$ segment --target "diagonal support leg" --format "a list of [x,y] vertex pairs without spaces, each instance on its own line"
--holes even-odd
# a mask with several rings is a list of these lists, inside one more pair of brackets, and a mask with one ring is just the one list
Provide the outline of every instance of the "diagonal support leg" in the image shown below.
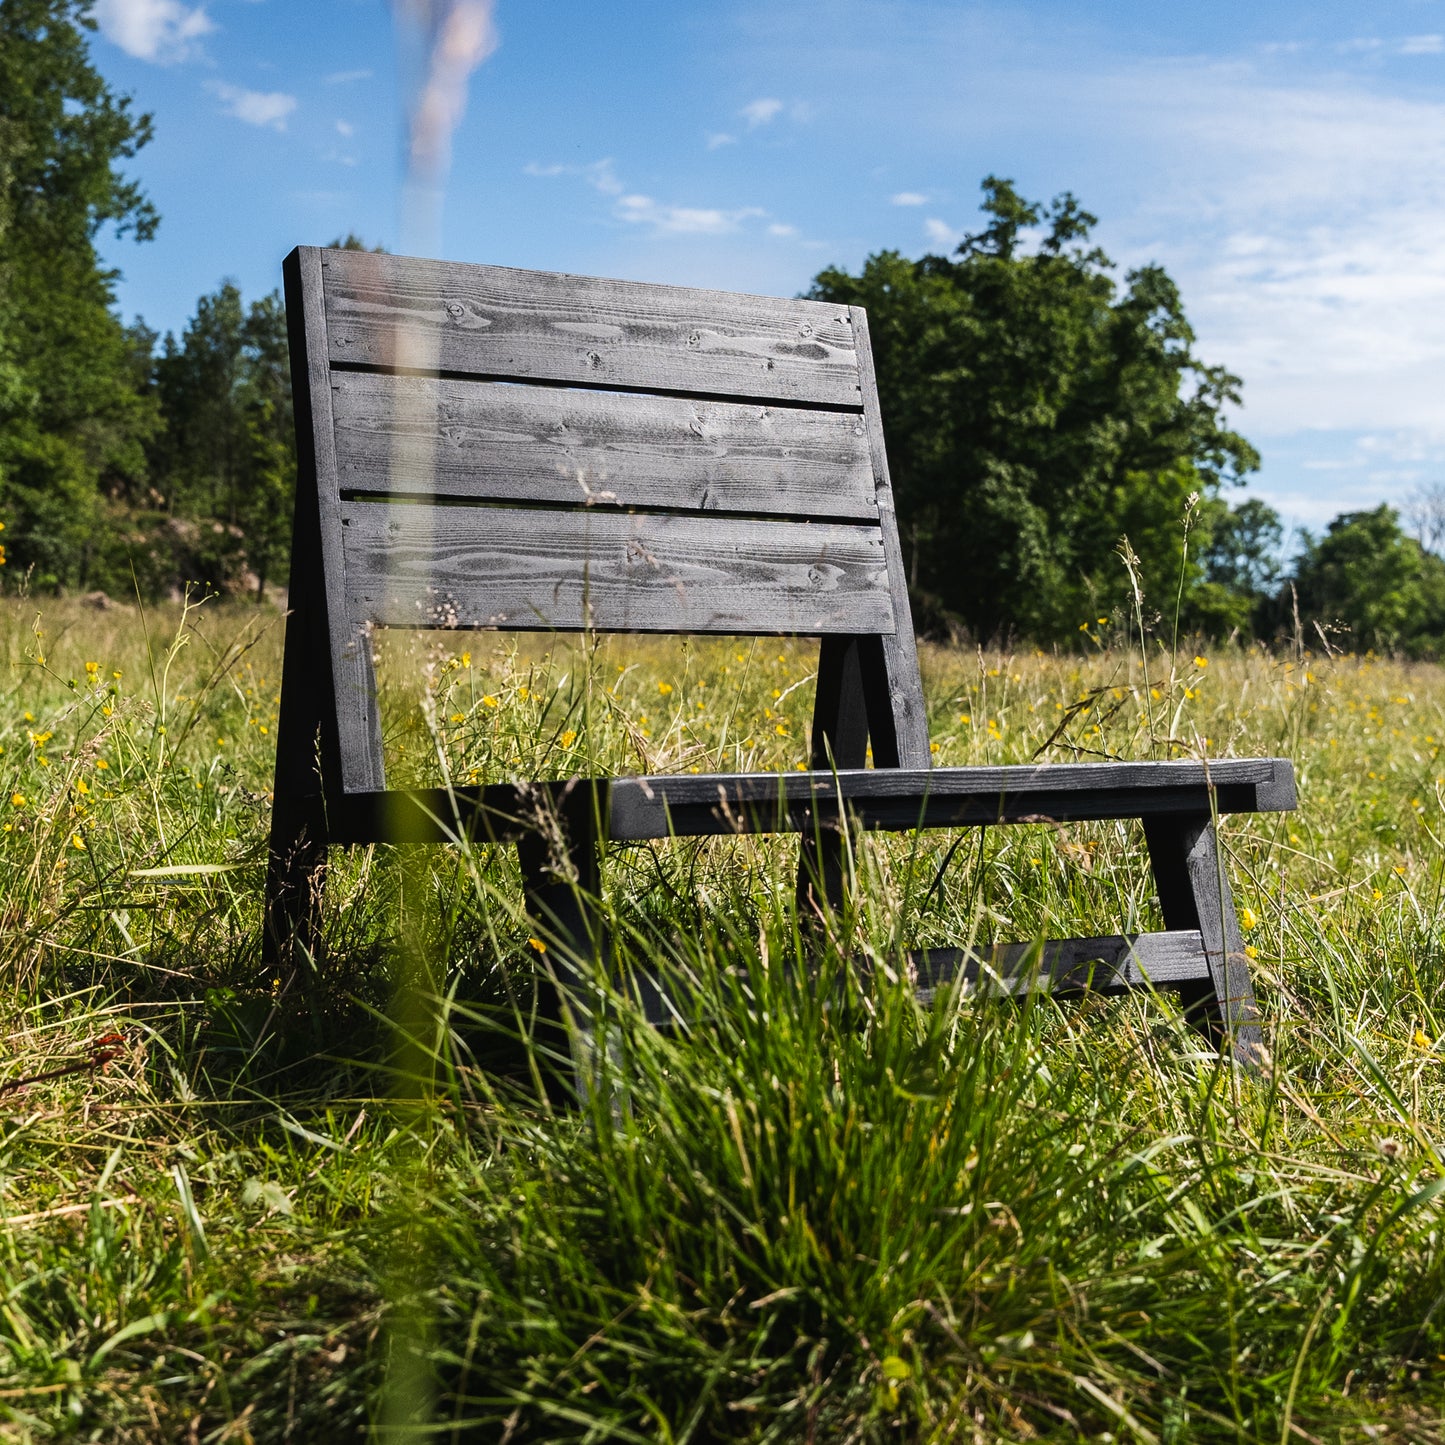
[[1220,865],[1216,831],[1209,816],[1164,817],[1144,819],[1145,835],[1167,930],[1198,930],[1202,935],[1212,980],[1180,987],[1187,1018],[1219,1047],[1228,1047],[1237,1062],[1259,1068],[1265,1057],[1259,1014],[1228,880]]
[[[590,1030],[592,1006],[588,979],[597,960],[606,956],[607,942],[596,904],[600,894],[601,851],[594,829],[584,822],[567,830],[561,839],[534,832],[518,843],[527,912],[546,945],[545,964],[536,974],[535,1038],[550,1054],[559,1058],[571,1048],[576,1097],[585,1098],[590,1088]],[[543,1069],[554,1102],[565,1102],[566,1090],[554,1072]],[[570,1014],[571,1034],[566,1026]]]
[[[817,771],[860,768],[866,764],[870,727],[868,703],[868,685],[886,690],[886,679],[876,677],[881,661],[881,647],[876,638],[827,636],[821,641],[809,765]],[[836,913],[846,902],[846,839],[840,830],[808,827],[801,834],[797,897],[800,920],[816,920],[825,908]],[[890,757],[874,758],[881,766],[896,765]]]

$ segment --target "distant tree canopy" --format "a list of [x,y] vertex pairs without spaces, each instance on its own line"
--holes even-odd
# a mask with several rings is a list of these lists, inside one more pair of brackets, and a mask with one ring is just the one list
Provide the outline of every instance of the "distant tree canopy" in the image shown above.
[[[1067,192],[1046,207],[1024,200],[1007,179],[984,181],[985,229],[965,239],[952,257],[930,255],[913,262],[892,251],[870,256],[857,277],[834,267],[816,276],[812,297],[867,307],[904,548],[923,621],[959,620],[981,638],[1014,631],[1041,639],[1067,636],[1098,610],[1122,600],[1128,583],[1115,551],[1125,533],[1145,566],[1145,586],[1155,599],[1174,598],[1183,565],[1188,619],[1208,626],[1249,616],[1204,575],[1211,528],[1225,514],[1217,496],[1259,465],[1255,449],[1224,423],[1223,409],[1238,398],[1239,379],[1198,359],[1176,285],[1154,265],[1129,272],[1121,292],[1106,255],[1088,242],[1095,220]],[[1183,518],[1191,492],[1205,500],[1191,557],[1183,558]]]
[[86,0],[5,0],[0,9],[0,508],[12,564],[31,566],[49,584],[84,584],[95,554],[103,496],[136,484],[146,475],[145,445],[161,425],[158,407],[143,383],[149,353],[144,335],[124,327],[114,313],[113,274],[100,265],[93,241],[103,225],[148,240],[157,225],[157,215],[138,187],[119,168],[151,138],[151,117],[134,113],[128,98],[115,96],[89,62],[86,33],[93,27]]
[[1395,509],[1383,505],[1373,510],[1341,514],[1318,539],[1307,533],[1292,578],[1302,621],[1334,633],[1333,644],[1348,650],[1372,650],[1438,656],[1445,641],[1445,562],[1403,532]]
[[[1079,625],[1126,602],[1128,579],[1116,550],[1127,535],[1152,609],[1209,634],[1271,635],[1300,625],[1343,646],[1439,655],[1445,639],[1445,485],[1425,489],[1411,503],[1412,538],[1389,507],[1339,516],[1287,564],[1280,518],[1258,498],[1229,507],[1227,492],[1259,464],[1253,448],[1225,423],[1225,408],[1238,401],[1239,379],[1199,360],[1177,287],[1160,267],[1140,267],[1117,282],[1109,261],[1089,240],[1095,221],[1067,192],[1046,206],[1024,200],[1008,180],[984,181],[984,227],[948,257],[874,254],[856,276],[834,267],[815,278],[813,297],[867,307],[906,561],[918,619],[926,626],[964,625],[980,638],[1077,639]],[[151,119],[111,92],[89,61],[89,0],[0,0],[0,524],[0,575],[39,589],[85,587],[162,594],[187,581],[261,598],[286,568],[296,468],[284,305],[276,292],[248,304],[230,281],[201,299],[179,338],[121,324],[114,307],[115,273],[102,266],[94,244],[103,227],[146,241],[159,220],[123,167],[151,137]],[[353,233],[332,245],[368,249]]]

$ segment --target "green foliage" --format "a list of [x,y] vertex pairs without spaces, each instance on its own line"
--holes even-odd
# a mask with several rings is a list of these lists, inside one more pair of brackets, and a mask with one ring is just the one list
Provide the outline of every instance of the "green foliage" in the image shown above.
[[132,486],[144,473],[143,445],[160,424],[155,405],[144,393],[144,333],[125,330],[112,311],[114,274],[100,267],[93,240],[103,225],[148,240],[158,219],[138,187],[118,170],[150,139],[150,118],[132,113],[129,98],[115,97],[90,63],[87,50],[88,6],[71,0],[8,0],[0,14],[0,378],[0,513],[6,521],[10,565],[33,569],[40,585],[86,585],[105,494]]
[[871,256],[857,277],[835,267],[818,275],[810,295],[868,309],[904,548],[920,613],[926,621],[959,620],[981,638],[1017,631],[1040,640],[1072,636],[1081,620],[1123,601],[1123,579],[1113,552],[1127,533],[1155,596],[1174,595],[1182,562],[1189,587],[1202,577],[1197,561],[1183,562],[1181,521],[1191,493],[1212,495],[1258,466],[1254,448],[1223,423],[1223,408],[1238,400],[1239,379],[1198,359],[1176,285],[1158,266],[1131,271],[1121,293],[1106,256],[1087,242],[1095,220],[1067,193],[1046,207],[1024,201],[1009,182],[992,177],[984,182],[986,228],[963,241],[954,257],[928,256],[914,263],[891,251]]
[[[1070,716],[1049,756],[1150,754],[1160,734],[1297,760],[1302,811],[1222,822],[1273,1056],[1262,1078],[1234,1073],[1201,1047],[1167,997],[1008,1005],[946,995],[921,1006],[909,986],[904,947],[1151,928],[1159,920],[1136,826],[997,827],[980,833],[858,839],[859,909],[805,949],[793,901],[795,844],[735,837],[613,849],[603,905],[619,931],[615,961],[667,977],[679,1018],[660,1034],[598,979],[609,1013],[600,1085],[582,1110],[554,1112],[527,1067],[533,950],[510,849],[333,853],[323,968],[309,1010],[260,969],[257,951],[281,625],[272,608],[95,610],[67,600],[1,606],[0,964],[6,971],[0,1437],[112,1442],[402,1437],[489,1441],[714,1440],[1279,1442],[1439,1438],[1445,1217],[1445,894],[1438,846],[1445,676],[1432,665],[1226,651],[1185,665],[1102,640],[1096,656],[922,651],[932,731],[945,764],[1024,762]],[[802,754],[815,650],[800,643],[609,639],[593,647],[389,635],[380,641],[385,735],[396,775],[494,778],[698,766],[789,767]]]
[[287,554],[295,478],[294,438],[284,305],[276,292],[245,308],[238,288],[229,282],[198,302],[196,314],[178,341],[169,335],[155,364],[155,390],[167,425],[150,452],[153,487],[168,516],[190,529],[187,577],[216,590],[230,590],[242,582],[261,599],[267,583],[283,571]]
[[1383,504],[1374,510],[1341,514],[1318,539],[1306,534],[1304,547],[1292,573],[1302,619],[1346,635],[1336,640],[1349,649],[1435,654],[1445,640],[1445,562],[1402,532],[1395,509]]

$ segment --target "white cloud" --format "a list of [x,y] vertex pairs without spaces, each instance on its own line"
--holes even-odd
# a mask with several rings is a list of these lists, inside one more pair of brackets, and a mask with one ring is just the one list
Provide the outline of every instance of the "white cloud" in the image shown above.
[[1399,46],[1399,54],[1406,55],[1439,54],[1445,51],[1445,37],[1440,34],[1425,34],[1406,38]]
[[619,197],[613,213],[624,222],[649,226],[658,235],[720,235],[736,232],[744,221],[762,216],[766,213],[757,207],[747,207],[730,210],[690,207],[662,204],[645,195],[630,194]]
[[1245,433],[1261,439],[1303,431],[1440,431],[1445,339],[1437,319],[1445,305],[1445,102],[1383,94],[1343,79],[1300,86],[1268,84],[1244,68],[1177,66],[1122,87],[1116,76],[1108,102],[1128,113],[1127,130],[1148,137],[1153,192],[1127,224],[1112,227],[1112,247],[1128,264],[1157,259],[1179,282],[1204,355],[1244,377]]
[[924,221],[924,232],[930,244],[945,251],[951,251],[961,242],[965,233],[950,226],[939,218],[929,218]]
[[781,238],[788,238],[798,236],[798,231],[795,226],[785,223],[771,223],[767,228],[768,234]]
[[345,138],[349,138],[354,135],[355,128],[352,123],[343,119],[338,119],[335,123],[335,127],[338,133]]
[[195,54],[199,38],[217,29],[202,7],[189,7],[176,0],[96,0],[94,16],[103,34],[128,54],[138,58],[164,64],[185,60]]
[[287,118],[296,110],[297,100],[295,96],[279,92],[258,92],[218,81],[209,81],[206,87],[222,102],[225,113],[252,125],[285,131]]
[[626,188],[615,172],[614,163],[610,157],[584,165],[563,163],[542,164],[531,161],[523,167],[523,174],[541,178],[553,178],[565,176],[579,177],[604,195],[619,196]]
[[785,103],[775,98],[759,98],[744,106],[740,112],[751,130],[770,123],[782,112]]
[[324,77],[324,83],[331,85],[351,83],[369,79],[373,76],[373,71],[369,69],[357,69],[353,70],[334,72]]
[[923,193],[904,191],[894,194],[890,199],[890,204],[902,207],[911,207],[924,205],[928,202],[929,196]]
[[737,142],[737,137],[733,134],[722,132],[716,132],[707,134],[706,143],[707,149],[714,150]]
[[[529,162],[523,169],[525,174],[541,178],[577,177],[603,195],[614,198],[612,216],[629,224],[647,226],[658,235],[722,235],[737,231],[746,221],[766,217],[767,211],[751,206],[728,209],[677,205],[660,202],[648,195],[629,191],[616,173],[614,163],[609,157],[587,164]],[[786,227],[773,234],[793,234],[793,228]]]

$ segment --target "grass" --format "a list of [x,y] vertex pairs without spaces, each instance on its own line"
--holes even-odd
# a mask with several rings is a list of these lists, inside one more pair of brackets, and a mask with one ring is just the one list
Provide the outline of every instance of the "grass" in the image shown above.
[[[294,986],[262,973],[257,940],[281,647],[277,615],[248,609],[90,610],[10,599],[0,614],[1,956],[9,983],[0,1089],[0,1438],[103,1440],[798,1440],[1441,1441],[1445,1367],[1442,811],[1445,672],[1378,659],[1247,652],[1140,654],[1091,621],[1084,655],[923,654],[940,763],[1025,762],[1061,727],[1047,757],[1286,754],[1299,771],[1300,812],[1222,825],[1266,1017],[1272,1064],[1257,1078],[1226,1069],[1181,1022],[1167,997],[1009,1007],[952,997],[920,1009],[902,975],[902,946],[1159,926],[1134,826],[993,829],[980,837],[868,838],[857,848],[858,903],[820,950],[799,936],[789,840],[701,841],[614,850],[606,874],[620,967],[645,964],[673,982],[679,1026],[652,1031],[615,995],[588,1105],[564,1112],[548,1105],[526,1036],[526,981],[538,961],[511,856],[486,850],[360,851],[334,860],[323,973]],[[812,650],[775,640],[548,648],[479,635],[387,637],[382,670],[388,752],[397,780],[798,766],[805,756]]]

